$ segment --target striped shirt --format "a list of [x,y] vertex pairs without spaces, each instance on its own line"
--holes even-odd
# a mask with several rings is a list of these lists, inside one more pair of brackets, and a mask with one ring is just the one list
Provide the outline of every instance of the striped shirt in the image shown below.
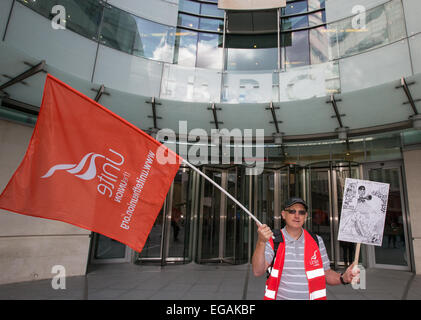
[[[285,242],[285,260],[276,300],[309,300],[309,295],[308,282],[305,271],[304,260],[304,231],[297,240],[293,239],[287,232],[284,227],[282,230]],[[317,235],[318,239],[320,252],[323,263],[323,267],[325,271],[330,269],[330,263],[325,246],[321,237]],[[274,252],[268,240],[265,249],[265,258],[268,263],[272,263]]]

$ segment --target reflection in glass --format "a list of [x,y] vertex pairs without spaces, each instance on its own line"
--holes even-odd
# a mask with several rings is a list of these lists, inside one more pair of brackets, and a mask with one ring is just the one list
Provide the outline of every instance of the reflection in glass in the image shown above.
[[[236,264],[243,263],[247,263],[248,259],[249,235],[249,221],[255,225],[254,221],[241,209],[238,207],[236,207],[235,236],[235,251],[234,251]],[[245,207],[250,208],[249,200],[250,181],[249,176],[240,171],[240,172],[237,178],[237,198]]]
[[308,0],[308,11],[311,11],[320,9],[325,7],[325,0]]
[[262,35],[226,35],[227,58],[226,56],[227,61],[226,70],[270,70],[277,69],[278,59],[277,38],[276,34],[266,34]]
[[199,28],[202,30],[214,31],[219,32],[223,32],[224,24],[223,20],[215,19],[204,18],[200,18],[200,23]]
[[96,238],[95,255],[94,254],[95,259],[119,259],[117,258],[125,259],[126,247],[124,244],[100,234],[96,234]]
[[370,49],[396,41],[405,37],[406,33],[402,4],[400,1],[392,1],[367,11],[365,17],[365,23],[361,24],[364,20],[357,16],[344,19],[340,21],[329,24],[330,46],[334,54],[334,58],[340,58],[366,51]]
[[168,257],[180,257],[186,259],[188,258],[189,239],[190,233],[189,234],[190,220],[190,206],[191,204],[189,194],[189,171],[178,171],[174,179],[172,200],[171,219],[170,239]]
[[274,229],[274,214],[275,216],[274,207],[274,195],[275,197],[274,190],[274,172],[265,172],[258,176],[258,218],[263,224],[267,224],[270,228]]
[[323,24],[326,20],[324,15],[325,13],[325,11],[321,11],[308,15],[309,23],[308,25],[311,27],[313,26],[317,26]]
[[178,16],[178,21],[177,25],[179,26],[183,26],[189,28],[193,28],[198,29],[199,25],[199,19],[198,17],[180,13]]
[[133,54],[150,59],[168,62],[172,62],[173,55],[175,36],[174,38],[175,28],[166,26],[136,17],[137,33],[134,44]]
[[286,7],[283,9],[282,10],[282,14],[285,15],[289,15],[303,13],[307,11],[307,0],[302,0],[304,1],[298,1],[291,3],[287,3]]
[[307,15],[301,15],[303,16],[299,16],[287,18],[283,18],[282,21],[282,30],[288,30],[301,28],[308,27],[309,23],[309,20]]
[[201,13],[200,12],[200,3],[192,1],[186,0],[179,0],[179,11],[187,12],[197,14]]
[[197,43],[198,33],[196,32],[184,29],[177,29],[176,37],[175,42],[174,63],[185,66],[195,67],[196,63],[196,59]]
[[[202,208],[203,212],[202,219],[202,228],[200,236],[202,241],[201,244],[201,259],[210,259],[219,257],[219,242],[220,222],[221,198],[222,192],[205,180],[204,185],[204,191],[202,200]],[[222,173],[208,170],[205,173],[213,180],[220,185],[222,181]]]
[[63,5],[66,10],[66,28],[90,39],[97,40],[98,34],[98,30],[100,25],[102,9],[102,5],[100,1],[94,0],[77,1],[71,0],[51,0],[33,1],[19,0],[19,2],[51,20],[52,16],[53,16],[51,12],[54,5]]
[[310,60],[311,64],[316,64],[323,63],[329,61],[329,50],[328,43],[329,39],[326,30],[325,26],[320,27],[309,30],[310,34]]
[[[230,262],[235,262],[237,232],[239,231],[239,221],[242,214],[241,209],[237,207],[235,203],[230,199],[226,198],[227,203],[226,206],[226,218],[225,237],[224,258],[230,260]],[[237,174],[235,168],[232,172],[228,172],[227,177],[227,190],[229,194],[234,195],[237,199]]]
[[172,61],[174,42],[174,34],[175,28],[149,21],[132,15],[119,9],[112,7],[104,7],[104,14],[103,25],[101,31],[101,43],[115,49],[131,54],[146,58],[168,62]]
[[328,171],[311,171],[310,176],[311,198],[311,230],[322,238],[326,248],[329,258],[332,259],[331,244],[330,217],[329,181]]
[[146,242],[142,250],[138,256],[138,258],[161,258],[161,247],[162,231],[164,218],[163,217],[165,204],[161,209],[150,232]]
[[223,60],[222,58],[223,52],[222,35],[218,34],[204,33],[200,33],[197,51],[197,67],[201,68],[218,69],[222,69],[222,64]]
[[200,13],[201,15],[219,17],[224,17],[224,10],[222,10],[218,9],[217,5],[202,3],[201,6],[201,11]]
[[112,48],[131,54],[133,53],[133,48],[137,30],[136,23],[134,17],[121,10],[111,7],[107,8],[107,6],[104,10],[104,14],[103,23],[101,31],[101,43]]
[[309,64],[309,33],[308,29],[303,31],[299,31],[286,33],[281,33],[281,46],[285,48],[285,59],[284,64],[287,69],[302,66]]

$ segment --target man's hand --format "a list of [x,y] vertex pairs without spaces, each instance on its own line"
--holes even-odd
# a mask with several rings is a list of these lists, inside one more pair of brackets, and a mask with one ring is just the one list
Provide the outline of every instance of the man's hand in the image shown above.
[[266,224],[259,225],[257,230],[258,236],[258,241],[262,243],[266,243],[268,241],[272,238],[273,234],[271,230]]
[[343,276],[343,280],[347,283],[352,283],[350,282],[359,283],[360,268],[359,270],[358,266],[354,266],[355,263],[351,264],[344,273]]

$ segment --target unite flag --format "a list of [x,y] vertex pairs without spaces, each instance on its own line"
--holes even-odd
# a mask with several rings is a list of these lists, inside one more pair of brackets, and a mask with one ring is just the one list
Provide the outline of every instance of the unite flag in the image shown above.
[[[48,75],[46,80],[41,108],[35,128],[26,153],[22,162],[0,196],[0,208],[21,214],[66,222],[104,235],[119,241],[140,252],[143,247],[181,162],[182,158],[136,127],[97,103],[52,76]],[[160,164],[157,158],[161,153],[174,160],[164,165]]]

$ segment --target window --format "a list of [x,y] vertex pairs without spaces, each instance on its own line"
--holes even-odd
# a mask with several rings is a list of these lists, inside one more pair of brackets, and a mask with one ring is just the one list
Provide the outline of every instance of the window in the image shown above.
[[200,33],[199,36],[197,56],[197,67],[203,68],[216,69],[222,69],[223,44],[222,41],[223,35],[207,33]]
[[307,65],[310,63],[309,54],[309,33],[308,29],[303,31],[298,31],[286,33],[283,33],[281,37],[281,46],[284,47],[285,56],[284,65],[286,69]]
[[307,0],[303,0],[305,1],[299,1],[287,3],[286,7],[281,11],[283,11],[283,15],[290,15],[304,13],[308,11],[307,2]]
[[173,58],[174,42],[174,36],[175,28],[146,20],[130,14],[117,8],[111,7],[105,7],[103,23],[101,34],[101,43],[112,48],[134,55],[160,61],[171,62]]
[[277,34],[267,34],[263,35],[226,35],[227,61],[226,70],[272,70],[277,69],[278,65]]
[[192,1],[184,0],[179,0],[179,11],[181,11],[195,14],[199,14],[200,12],[200,3]]
[[178,16],[178,26],[181,26],[189,28],[193,28],[198,29],[199,27],[199,19],[198,17],[180,13]]
[[224,10],[222,10],[218,9],[217,5],[201,3],[201,9],[200,14],[206,16],[220,17],[224,17]]
[[199,28],[202,30],[214,31],[219,32],[223,32],[224,25],[224,21],[223,20],[204,18],[200,18],[200,23]]
[[326,26],[320,26],[322,27],[311,29],[310,32],[310,60],[311,64],[315,64],[327,62],[329,60],[328,51],[328,45],[329,47],[328,40],[329,42]]
[[174,63],[179,64],[184,66],[195,67],[196,63],[197,41],[198,37],[198,33],[196,32],[184,29],[178,28],[176,33],[175,42]]

